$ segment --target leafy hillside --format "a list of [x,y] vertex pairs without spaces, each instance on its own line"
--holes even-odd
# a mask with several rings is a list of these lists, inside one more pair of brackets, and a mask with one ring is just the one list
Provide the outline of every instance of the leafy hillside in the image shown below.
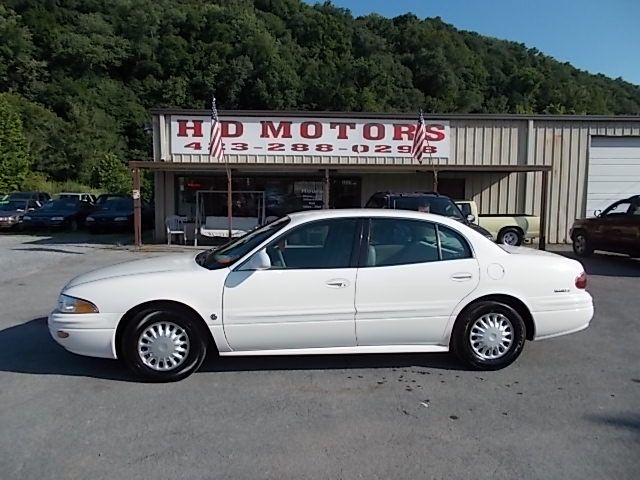
[[328,3],[314,7],[297,0],[230,0],[226,1],[174,0],[5,0],[0,7],[0,89],[11,108],[20,113],[33,168],[59,180],[71,178],[94,183],[95,165],[108,154],[123,161],[150,155],[150,139],[143,129],[150,107],[206,107],[211,88],[215,87],[221,108],[377,111],[414,111],[421,107],[430,112],[507,112],[606,114],[640,114],[640,87],[623,81],[585,73],[517,43],[501,41],[458,30],[438,19],[421,20],[410,14],[391,19],[375,15],[358,18]]

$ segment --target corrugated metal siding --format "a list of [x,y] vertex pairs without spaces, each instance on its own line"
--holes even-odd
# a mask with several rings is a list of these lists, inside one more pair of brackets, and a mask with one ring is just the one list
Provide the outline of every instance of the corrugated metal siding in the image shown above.
[[[451,117],[451,159],[436,159],[438,164],[466,165],[513,165],[520,164],[553,165],[548,204],[548,220],[547,241],[553,243],[569,241],[568,232],[574,219],[584,215],[590,135],[615,136],[640,136],[640,120],[627,119],[623,121],[600,119],[591,121],[569,117],[565,120],[537,118],[476,119]],[[481,213],[527,213],[540,215],[542,173],[515,174],[465,173],[467,196],[478,202]],[[388,167],[414,165],[410,158],[294,156],[262,156],[228,155],[229,162],[236,165],[289,165],[310,166],[323,164],[353,168],[362,165],[379,166],[383,172]],[[210,159],[205,155],[170,155],[170,122],[161,116],[154,125],[159,137],[154,150],[154,158],[179,163],[209,163]],[[370,188],[399,188],[404,185],[412,188],[423,185],[422,179],[405,180],[402,176],[415,174],[385,175],[387,185],[380,185],[377,180]],[[532,132],[527,128],[533,126]]]

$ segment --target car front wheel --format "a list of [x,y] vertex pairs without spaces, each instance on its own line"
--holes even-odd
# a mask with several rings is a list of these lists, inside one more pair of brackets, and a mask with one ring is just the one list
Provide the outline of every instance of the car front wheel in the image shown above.
[[132,372],[143,379],[154,382],[170,382],[182,380],[197,370],[201,365],[206,355],[207,347],[207,337],[189,312],[179,309],[163,308],[147,310],[140,313],[125,327],[122,338],[121,350],[124,361]]
[[581,257],[587,257],[593,254],[593,249],[591,246],[588,238],[584,232],[579,231],[574,234],[572,241],[573,250],[575,254]]
[[518,312],[509,305],[494,301],[482,301],[472,306],[462,313],[455,325],[452,337],[452,348],[461,361],[473,369],[484,370],[496,370],[506,367],[516,360],[522,351],[526,336],[524,321]]

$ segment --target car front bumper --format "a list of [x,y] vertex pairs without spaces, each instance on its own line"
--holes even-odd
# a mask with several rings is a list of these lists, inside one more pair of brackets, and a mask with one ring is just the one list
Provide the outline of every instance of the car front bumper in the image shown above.
[[54,340],[68,351],[81,355],[103,358],[116,359],[115,336],[116,326],[121,316],[120,314],[66,314],[55,311],[48,316],[48,326],[50,334]]

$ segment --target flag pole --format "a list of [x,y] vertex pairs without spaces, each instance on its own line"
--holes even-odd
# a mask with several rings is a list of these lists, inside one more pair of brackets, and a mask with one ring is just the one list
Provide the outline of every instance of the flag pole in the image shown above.
[[222,139],[222,132],[221,123],[218,117],[215,95],[212,92],[211,109],[211,118],[210,141],[209,146],[210,156],[215,158],[217,162],[224,161],[227,180],[227,205],[228,227],[228,238],[231,239],[232,235],[232,181],[231,170],[229,166],[228,158],[225,154]]

